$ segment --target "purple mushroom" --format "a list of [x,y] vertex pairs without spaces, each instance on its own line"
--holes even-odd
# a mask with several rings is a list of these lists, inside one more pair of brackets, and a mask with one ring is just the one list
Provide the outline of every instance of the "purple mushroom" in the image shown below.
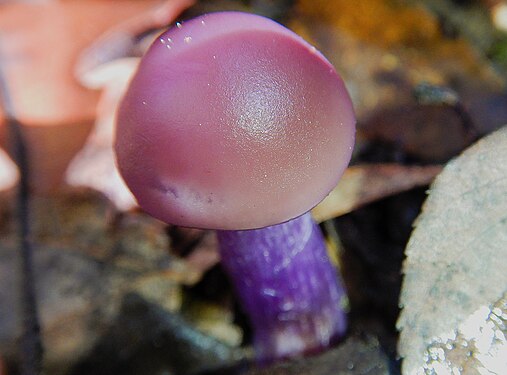
[[254,15],[235,12],[224,12],[205,15],[175,26],[158,37],[142,61],[119,108],[115,149],[120,172],[142,208],[152,215],[172,225],[217,229],[222,261],[253,328],[255,349],[259,360],[266,361],[314,352],[326,347],[344,333],[346,325],[342,304],[344,292],[335,269],[328,259],[322,234],[308,212],[328,194],[340,178],[350,159],[354,141],[355,119],[351,102],[343,82],[332,66],[317,50],[291,31],[268,19]]

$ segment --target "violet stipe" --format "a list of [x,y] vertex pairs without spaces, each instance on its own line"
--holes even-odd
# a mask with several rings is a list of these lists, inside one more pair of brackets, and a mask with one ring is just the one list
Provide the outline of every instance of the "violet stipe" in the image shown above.
[[264,362],[322,350],[344,335],[346,322],[343,306],[345,294],[334,266],[330,263],[321,230],[311,217],[310,212],[287,222],[260,229],[237,231],[217,231],[218,235],[222,264],[231,280],[243,308],[247,313],[253,329],[253,338],[257,357]]
[[223,264],[254,330],[254,346],[258,359],[263,362],[316,352],[327,347],[344,334],[346,323],[342,304],[345,293],[335,269],[328,259],[322,234],[308,211],[323,199],[336,184],[349,162],[354,142],[355,118],[350,98],[342,80],[322,54],[291,31],[265,17],[235,12],[223,12],[210,14],[179,24],[161,35],[153,44],[143,59],[122,101],[118,114],[115,148],[119,170],[141,207],[150,214],[170,224],[217,230]]

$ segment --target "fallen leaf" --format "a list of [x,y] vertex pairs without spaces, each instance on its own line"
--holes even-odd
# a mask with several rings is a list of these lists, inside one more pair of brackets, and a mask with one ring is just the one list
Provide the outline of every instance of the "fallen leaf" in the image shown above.
[[499,374],[507,371],[507,306],[505,302],[507,285],[507,126],[499,130],[466,150],[462,155],[448,164],[434,182],[406,249],[407,258],[404,264],[404,279],[401,297],[402,312],[398,324],[401,333],[398,350],[403,358],[403,374],[454,373],[464,371],[463,373]]
[[349,167],[345,172],[337,186],[323,201],[312,210],[312,214],[317,221],[324,221],[345,214],[374,201],[420,186],[429,185],[433,179],[441,170],[441,166],[405,166],[394,164],[378,164],[376,165],[361,165]]

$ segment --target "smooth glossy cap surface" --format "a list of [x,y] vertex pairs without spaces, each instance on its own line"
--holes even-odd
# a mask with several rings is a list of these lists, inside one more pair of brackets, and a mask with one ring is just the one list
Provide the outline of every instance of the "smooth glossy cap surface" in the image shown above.
[[286,221],[308,211],[327,195],[335,185],[349,162],[354,142],[355,119],[351,102],[342,80],[328,61],[316,50],[297,35],[271,20],[255,15],[233,12],[209,14],[175,26],[155,41],[144,58],[124,98],[119,111],[116,145],[117,159],[120,172],[142,207],[153,216],[172,224],[213,229],[246,229],[262,227]]

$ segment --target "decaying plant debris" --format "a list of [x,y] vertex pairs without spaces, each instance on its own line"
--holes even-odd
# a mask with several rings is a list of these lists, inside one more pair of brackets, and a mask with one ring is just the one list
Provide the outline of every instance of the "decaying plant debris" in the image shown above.
[[[408,374],[411,362],[438,373],[438,365],[452,366],[467,357],[465,367],[473,371],[483,362],[465,352],[473,316],[500,339],[489,348],[500,354],[505,346],[505,283],[487,284],[488,277],[507,267],[507,259],[501,254],[472,279],[458,279],[453,293],[438,293],[449,277],[442,265],[464,266],[461,252],[441,253],[433,246],[423,251],[430,258],[414,258],[415,246],[443,232],[453,244],[469,243],[467,259],[484,256],[475,252],[493,236],[468,238],[474,231],[464,229],[447,232],[442,214],[453,214],[458,218],[472,217],[486,207],[481,191],[494,198],[505,180],[499,156],[506,153],[504,145],[488,156],[489,164],[479,158],[474,169],[501,173],[496,180],[466,194],[473,207],[443,209],[451,197],[438,204],[434,196],[417,222],[428,187],[443,168],[460,168],[465,176],[473,171],[459,159],[445,166],[468,147],[507,123],[506,57],[507,37],[494,17],[494,6],[503,1],[393,1],[389,0],[279,1],[188,0],[111,2],[99,0],[73,2],[53,0],[42,4],[12,0],[0,2],[0,69],[2,73],[1,97],[8,95],[13,106],[0,105],[0,142],[12,157],[14,153],[6,125],[15,118],[22,127],[28,149],[32,189],[26,199],[34,256],[36,296],[44,351],[42,366],[46,374],[85,374]],[[139,211],[115,171],[112,150],[115,108],[142,52],[165,26],[205,12],[231,9],[255,12],[276,18],[320,49],[342,75],[353,98],[359,124],[353,163],[336,189],[314,212],[326,233],[330,252],[342,271],[349,294],[348,310],[351,326],[345,340],[326,353],[261,369],[252,364],[249,326],[234,300],[231,288],[220,269],[215,237],[212,232],[167,226]],[[23,349],[18,344],[22,329],[19,300],[19,244],[17,188],[20,174],[11,163],[0,166],[0,375],[15,375],[23,360]],[[469,310],[449,321],[434,310],[434,296],[444,311],[460,295],[460,288],[499,292],[487,301],[467,300]],[[427,278],[429,292],[414,303],[410,296],[414,275],[426,270],[431,257],[434,284]],[[418,224],[404,268],[409,278],[403,289],[405,310],[399,324],[402,340],[398,347],[399,292],[402,286],[402,264],[414,221]],[[429,337],[421,322],[431,321],[456,335],[452,337]],[[495,316],[481,317],[482,306],[490,306]],[[446,171],[434,186],[435,196],[441,188]],[[46,100],[34,101],[34,92],[44,92]],[[418,342],[425,344],[409,349],[405,341]],[[409,358],[402,372],[400,354]],[[506,226],[501,216],[496,227]]]

